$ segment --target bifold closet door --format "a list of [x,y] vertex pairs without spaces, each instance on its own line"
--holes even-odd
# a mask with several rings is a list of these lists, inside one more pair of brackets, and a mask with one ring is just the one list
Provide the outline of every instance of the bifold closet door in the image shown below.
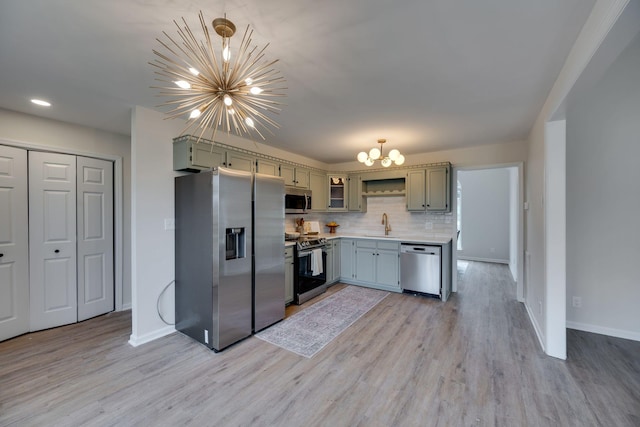
[[29,156],[29,224],[30,317],[30,330],[34,331],[76,322],[77,318],[76,243],[76,156],[30,151]]
[[77,239],[78,273],[77,277],[78,303],[78,321],[97,316],[114,310],[113,237],[113,162],[83,157],[77,157]]
[[0,341],[25,333],[29,331],[29,286],[28,263],[28,230],[27,207],[27,151],[19,148],[0,146]]

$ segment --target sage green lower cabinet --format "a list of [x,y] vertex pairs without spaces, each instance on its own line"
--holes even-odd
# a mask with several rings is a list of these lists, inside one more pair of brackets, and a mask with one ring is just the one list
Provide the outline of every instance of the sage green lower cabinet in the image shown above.
[[333,247],[333,275],[330,282],[335,283],[339,281],[341,276],[341,244],[340,239],[335,239],[330,241]]
[[341,272],[341,243],[340,239],[332,239],[327,242],[326,249],[327,253],[326,270],[327,284],[330,285],[334,284],[340,280]]
[[341,275],[340,280],[347,283],[395,292],[402,292],[399,282],[399,253],[400,246],[399,242],[383,240],[363,239],[347,239],[341,238]]
[[293,246],[285,247],[285,304],[288,304],[292,302],[294,298],[294,258],[294,250]]
[[340,280],[349,283],[353,283],[355,279],[355,239],[341,238],[340,241],[341,258],[340,275]]
[[333,245],[329,242],[327,242],[326,247],[326,262],[325,267],[326,283],[328,286],[331,282],[331,278],[333,277],[334,271]]

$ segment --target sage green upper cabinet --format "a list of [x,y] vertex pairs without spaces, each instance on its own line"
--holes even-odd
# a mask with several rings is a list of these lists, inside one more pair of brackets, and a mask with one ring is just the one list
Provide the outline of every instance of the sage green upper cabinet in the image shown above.
[[258,173],[275,176],[279,176],[279,164],[274,161],[260,158],[256,160],[256,172]]
[[343,175],[329,175],[328,180],[329,198],[328,209],[332,211],[345,211],[347,208],[347,178]]
[[226,157],[226,150],[206,142],[201,141],[196,144],[195,140],[187,139],[181,139],[173,142],[173,170],[180,171],[199,172],[199,171],[221,166],[225,163]]
[[406,198],[407,204],[406,206],[408,211],[424,211],[426,207],[426,197],[425,188],[426,184],[425,177],[425,172],[424,168],[419,170],[411,170],[407,173],[406,180]]
[[349,211],[358,212],[366,212],[366,199],[363,198],[362,193],[362,179],[360,175],[349,175],[348,180],[348,202],[347,206]]
[[241,170],[251,172],[255,171],[253,167],[255,159],[251,156],[247,154],[228,151],[226,153],[226,162],[225,166],[232,169]]
[[426,181],[427,185],[426,190],[426,211],[451,212],[450,193],[450,170],[451,168],[449,164],[445,166],[439,166],[427,167],[426,172]]
[[327,181],[327,175],[321,172],[311,171],[309,175],[309,186],[312,195],[311,204],[311,211],[322,212],[327,210],[328,201],[326,179]]
[[195,139],[180,139],[173,142],[173,152],[174,170],[181,171],[197,172],[221,166],[239,170],[254,172],[254,157],[248,154],[228,150],[205,141],[195,142]]
[[310,173],[309,169],[298,167],[292,165],[284,164],[280,164],[280,176],[284,178],[285,185],[290,186],[302,188],[309,188],[309,181]]

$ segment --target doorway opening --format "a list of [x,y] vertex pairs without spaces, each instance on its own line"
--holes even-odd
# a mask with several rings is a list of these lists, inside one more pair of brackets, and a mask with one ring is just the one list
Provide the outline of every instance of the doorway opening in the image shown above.
[[457,225],[456,246],[454,267],[457,271],[453,272],[457,290],[457,276],[463,274],[469,262],[488,262],[506,265],[512,278],[517,283],[516,298],[523,302],[524,277],[523,272],[523,167],[522,163],[453,169],[456,186],[455,210],[457,217]]

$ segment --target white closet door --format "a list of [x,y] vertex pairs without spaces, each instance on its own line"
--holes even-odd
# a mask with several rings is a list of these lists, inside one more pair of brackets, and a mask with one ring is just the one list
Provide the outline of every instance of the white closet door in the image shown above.
[[29,152],[29,211],[30,297],[31,331],[77,322],[76,258],[76,156],[38,152]]
[[0,341],[25,333],[29,331],[29,303],[28,248],[27,191],[27,150],[4,146],[0,146]]
[[77,157],[77,230],[78,282],[77,286],[78,294],[78,321],[97,316],[114,310],[113,238],[113,162],[96,159],[81,157]]

